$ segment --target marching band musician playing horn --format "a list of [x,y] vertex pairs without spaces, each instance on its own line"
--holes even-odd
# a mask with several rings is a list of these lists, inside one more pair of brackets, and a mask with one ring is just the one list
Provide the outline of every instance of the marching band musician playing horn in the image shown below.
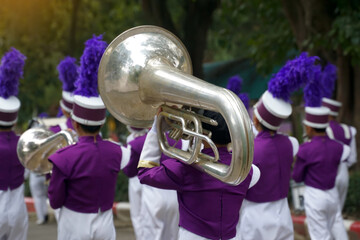
[[253,164],[259,167],[261,174],[258,184],[253,188],[249,190],[241,209],[237,235],[241,239],[264,239],[268,240],[287,239],[294,239],[294,233],[293,225],[287,199],[291,176],[291,167],[295,156],[299,148],[299,144],[296,138],[288,136],[285,134],[278,133],[281,123],[291,115],[292,111],[292,107],[290,103],[290,99],[292,92],[296,91],[306,83],[308,79],[308,73],[312,71],[312,67],[317,57],[309,57],[307,53],[303,53],[294,59],[287,61],[285,65],[271,78],[268,84],[268,88],[254,107],[254,125],[259,132],[254,141],[254,159]]
[[136,166],[132,170],[128,164],[130,160],[130,149],[109,141],[103,140],[99,134],[101,126],[105,123],[106,109],[97,91],[97,71],[100,58],[106,47],[106,42],[101,40],[102,36],[95,36],[85,43],[85,49],[81,58],[80,75],[75,84],[77,88],[74,92],[74,104],[71,116],[74,127],[79,137],[79,141],[75,144],[59,150],[48,158],[53,164],[53,168],[49,186],[49,195],[50,205],[55,209],[60,208],[58,223],[58,240],[89,239],[99,240],[108,239],[115,239],[115,232],[112,209],[118,172],[122,169],[126,175],[136,174]]
[[[260,173],[257,167],[253,165],[246,179],[240,184],[236,186],[232,186],[206,174],[187,164],[173,159],[165,159],[161,161],[161,152],[157,137],[156,127],[157,117],[155,117],[154,124],[147,136],[140,159],[138,176],[141,183],[160,188],[177,190],[180,217],[179,222],[180,229],[179,234],[179,240],[188,239],[230,239],[235,237],[236,233],[236,227],[239,217],[239,211],[243,200],[249,187],[252,187],[258,180]],[[205,110],[204,115],[217,121],[218,125],[216,127],[203,123],[203,128],[212,132],[212,140],[217,146],[219,153],[219,162],[226,164],[230,164],[232,156],[227,150],[227,145],[231,140],[228,128],[224,119],[221,114]],[[202,152],[209,155],[213,155],[211,147],[205,142]]]
[[28,215],[24,200],[24,168],[20,162],[17,155],[17,145],[19,138],[12,129],[17,121],[17,117],[20,106],[20,100],[16,97],[18,93],[18,83],[23,74],[23,69],[26,57],[14,48],[3,56],[0,67],[0,240],[13,240],[11,239],[23,240],[27,239],[28,223]]

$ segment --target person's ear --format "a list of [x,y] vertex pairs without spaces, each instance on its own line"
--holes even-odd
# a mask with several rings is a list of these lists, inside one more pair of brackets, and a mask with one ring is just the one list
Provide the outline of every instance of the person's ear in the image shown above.
[[253,119],[253,123],[256,129],[259,131],[260,126],[261,128],[260,122],[254,114]]
[[73,120],[72,119],[72,124],[75,130],[78,131],[79,127],[79,123]]
[[308,137],[312,137],[313,133],[313,128],[309,127],[311,126],[304,125],[305,127],[306,134]]

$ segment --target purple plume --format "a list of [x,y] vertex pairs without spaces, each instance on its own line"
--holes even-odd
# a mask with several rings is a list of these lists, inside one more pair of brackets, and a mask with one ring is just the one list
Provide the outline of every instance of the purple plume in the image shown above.
[[321,96],[324,97],[331,98],[334,90],[337,77],[337,69],[335,65],[328,63],[324,68],[322,72],[320,82],[321,80],[321,84],[320,88],[321,92]]
[[285,101],[290,102],[290,97],[293,92],[299,89],[309,82],[309,81],[313,75],[315,61],[320,58],[316,56],[308,56],[306,52],[302,52],[299,57],[292,60],[287,61],[285,65],[272,77],[268,84],[268,89],[272,94],[275,98],[279,98]]
[[63,116],[64,115],[60,106],[58,109],[58,112],[56,116],[58,118]]
[[72,57],[68,56],[67,56],[58,64],[57,69],[59,74],[59,78],[62,83],[62,89],[65,91],[72,92],[76,89],[75,88],[74,82],[77,80],[78,76],[78,67],[76,64],[76,59]]
[[313,68],[313,72],[312,76],[308,76],[310,77],[309,81],[304,88],[303,93],[304,91],[304,96],[305,106],[313,107],[317,107],[321,106],[321,97],[322,99],[321,90],[321,75],[322,77],[321,67],[318,65]]
[[228,81],[227,86],[226,88],[232,91],[237,95],[239,94],[242,88],[242,83],[243,81],[241,77],[237,75],[230,77]]
[[108,44],[104,41],[102,41],[102,35],[97,36],[93,35],[93,37],[85,42],[85,48],[80,60],[79,76],[75,84],[76,89],[74,92],[75,95],[79,95],[89,97],[95,96],[96,97],[99,95],[97,90],[98,86],[97,81],[98,71],[98,67],[102,56]]
[[249,109],[249,104],[250,102],[249,97],[247,93],[242,93],[237,96],[240,98],[247,110]]
[[0,96],[6,99],[12,96],[17,96],[18,92],[19,79],[23,77],[23,69],[25,62],[26,56],[16,49],[12,47],[10,51],[9,51],[2,57],[0,67]]

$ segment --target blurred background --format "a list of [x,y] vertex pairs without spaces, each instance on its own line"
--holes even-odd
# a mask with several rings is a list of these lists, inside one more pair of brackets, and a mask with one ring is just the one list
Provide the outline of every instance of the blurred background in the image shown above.
[[[61,95],[61,84],[56,67],[67,54],[79,60],[84,48],[84,42],[95,34],[103,34],[103,38],[109,43],[118,35],[129,28],[141,25],[156,25],[166,28],[180,38],[190,53],[195,76],[217,85],[225,87],[230,76],[239,75],[244,79],[242,92],[248,93],[253,104],[267,88],[268,79],[288,60],[305,51],[320,57],[323,64],[330,63],[337,65],[338,75],[336,90],[333,97],[342,102],[343,106],[340,115],[340,121],[356,127],[360,132],[360,5],[358,0],[281,0],[98,0],[1,0],[0,9],[0,57],[13,46],[21,51],[27,58],[24,71],[24,77],[20,82],[19,97],[22,103],[17,130],[19,134],[26,129],[30,120],[43,112],[48,117],[55,117],[58,112]],[[344,212],[353,216],[360,216],[360,160],[357,165],[350,169],[350,186]],[[301,143],[303,132],[301,121],[302,105],[302,93],[298,92],[292,99],[294,111],[284,130],[298,138]],[[107,121],[102,131],[103,136],[123,143],[128,133],[126,127],[109,114]],[[127,201],[127,178],[120,174],[116,201]],[[358,153],[360,140],[357,133]]]

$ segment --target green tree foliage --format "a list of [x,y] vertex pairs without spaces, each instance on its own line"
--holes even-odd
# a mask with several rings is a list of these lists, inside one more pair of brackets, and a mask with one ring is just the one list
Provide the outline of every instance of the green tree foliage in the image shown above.
[[216,61],[221,60],[228,60],[240,58],[246,58],[252,60],[256,65],[259,73],[266,74],[271,73],[276,66],[283,65],[286,60],[293,57],[297,54],[295,39],[292,33],[288,22],[279,1],[245,0],[224,0],[221,5],[216,11],[214,15],[214,19],[209,33],[207,53],[206,52],[207,59]]
[[21,1],[4,0],[0,6],[0,57],[13,46],[27,56],[24,72],[24,79],[21,79],[19,95],[22,105],[19,115],[19,123],[23,125],[23,129],[30,118],[42,112],[47,112],[52,116],[56,115],[61,94],[61,86],[56,68],[59,62],[67,55],[75,57],[79,60],[84,47],[84,42],[95,34],[104,34],[104,38],[108,43],[124,30],[138,25],[141,18],[141,8],[137,2],[131,1],[104,0],[100,1],[84,0],[75,0],[53,1],[43,0]]
[[350,7],[346,7],[342,9],[337,8],[335,12],[339,14],[333,22],[332,27],[328,34],[324,38],[331,41],[323,41],[329,43],[328,48],[335,51],[337,49],[343,49],[344,56],[349,56],[352,60],[352,65],[359,65],[360,63],[360,11],[359,7],[355,8]]
[[359,205],[360,199],[360,190],[359,192],[360,184],[360,172],[358,171],[359,172],[354,172],[350,174],[349,182],[349,186],[347,194],[347,196],[344,208],[344,212],[352,216],[356,217],[360,217],[360,203]]

